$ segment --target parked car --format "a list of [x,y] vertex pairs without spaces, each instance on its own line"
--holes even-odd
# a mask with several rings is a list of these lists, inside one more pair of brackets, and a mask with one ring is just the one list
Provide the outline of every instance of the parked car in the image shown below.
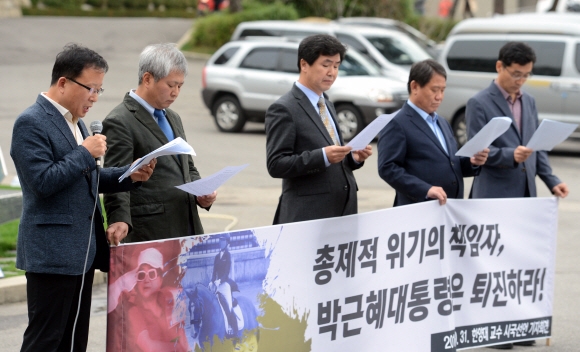
[[[278,39],[263,41],[237,41],[226,43],[210,58],[203,70],[202,79],[202,96],[206,107],[210,109],[218,129],[225,132],[240,132],[247,121],[264,122],[266,109],[281,96],[290,90],[293,84],[299,78],[297,61],[298,42]],[[326,92],[336,108],[338,124],[344,139],[349,140],[380,114],[392,112],[398,110],[406,100],[408,95],[405,83],[382,76],[378,68],[354,50],[349,49],[339,69],[339,76],[330,90]]]
[[[456,25],[449,34],[440,58],[441,63],[447,71],[447,86],[444,99],[438,110],[439,114],[450,121],[459,144],[464,144],[467,138],[465,119],[465,109],[468,99],[489,85],[497,75],[495,66],[500,48],[509,41],[524,41],[533,48],[537,57],[533,70],[533,76],[529,78],[522,89],[535,98],[540,120],[545,118],[564,122],[580,124],[580,16],[576,14],[560,14],[556,13],[540,14],[533,13],[508,15],[487,18],[467,19]],[[580,129],[571,138],[580,138]]]
[[360,53],[380,67],[386,76],[392,78],[407,82],[410,66],[414,63],[431,57],[420,45],[408,36],[396,30],[390,30],[382,28],[374,28],[362,26],[344,26],[333,23],[316,23],[295,21],[277,20],[275,21],[257,21],[243,22],[238,25],[232,35],[231,40],[238,40],[250,37],[279,37],[302,38],[314,34],[326,34],[333,35],[344,44]]
[[333,21],[340,25],[353,25],[373,27],[396,30],[407,35],[413,39],[425,49],[433,58],[437,58],[439,56],[441,49],[437,43],[415,28],[403,22],[393,19],[373,17],[342,17]]

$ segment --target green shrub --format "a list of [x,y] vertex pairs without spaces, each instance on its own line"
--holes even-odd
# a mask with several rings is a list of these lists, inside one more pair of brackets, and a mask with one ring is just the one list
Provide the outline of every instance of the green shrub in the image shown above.
[[146,9],[148,6],[150,1],[148,0],[123,0],[123,6],[128,9]]
[[226,13],[215,13],[204,18],[197,20],[195,24],[191,40],[190,47],[211,47],[217,49],[229,40],[235,28],[239,23],[247,21],[264,20],[293,20],[299,17],[293,6],[276,3],[264,6],[259,6],[253,3],[250,7],[246,8],[242,11],[234,14]]
[[122,8],[124,4],[122,3],[125,1],[121,0],[105,0],[107,8],[114,9],[118,9]]
[[164,0],[166,8],[169,9],[185,9],[189,7],[193,7],[192,8],[196,6],[195,1],[191,0]]
[[459,22],[451,19],[444,19],[436,17],[424,17],[414,16],[406,19],[406,23],[414,27],[427,36],[436,42],[440,42],[445,40],[450,30]]
[[86,0],[85,3],[94,7],[95,8],[102,8],[105,2],[105,0]]
[[42,0],[42,3],[48,7],[53,8],[68,8],[66,9],[79,8],[84,2],[84,0]]

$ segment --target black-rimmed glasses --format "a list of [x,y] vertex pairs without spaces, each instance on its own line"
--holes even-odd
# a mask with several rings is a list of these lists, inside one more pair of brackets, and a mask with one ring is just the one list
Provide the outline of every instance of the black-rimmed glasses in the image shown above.
[[103,88],[98,89],[89,87],[71,78],[66,77],[66,79],[67,79],[75,83],[88,90],[90,95],[95,94],[95,93],[99,96],[103,94],[104,90]]

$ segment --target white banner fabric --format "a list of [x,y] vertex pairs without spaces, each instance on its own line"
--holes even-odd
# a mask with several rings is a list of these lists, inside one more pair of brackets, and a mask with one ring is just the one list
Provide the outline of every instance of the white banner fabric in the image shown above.
[[551,336],[558,206],[556,198],[523,198],[519,199],[449,200],[443,207],[434,201],[343,217],[264,227],[234,232],[124,245],[112,249],[109,285],[108,351],[145,351],[145,344],[159,343],[171,350],[243,351],[252,348],[265,351],[452,351],[508,342],[544,338]]

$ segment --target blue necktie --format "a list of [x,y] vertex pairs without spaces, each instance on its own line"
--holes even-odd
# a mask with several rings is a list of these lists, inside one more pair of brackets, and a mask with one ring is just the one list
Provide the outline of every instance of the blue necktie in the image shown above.
[[171,141],[174,139],[174,135],[170,125],[167,120],[167,119],[163,110],[155,109],[154,112],[154,116],[157,117],[157,121],[159,126],[169,141]]

